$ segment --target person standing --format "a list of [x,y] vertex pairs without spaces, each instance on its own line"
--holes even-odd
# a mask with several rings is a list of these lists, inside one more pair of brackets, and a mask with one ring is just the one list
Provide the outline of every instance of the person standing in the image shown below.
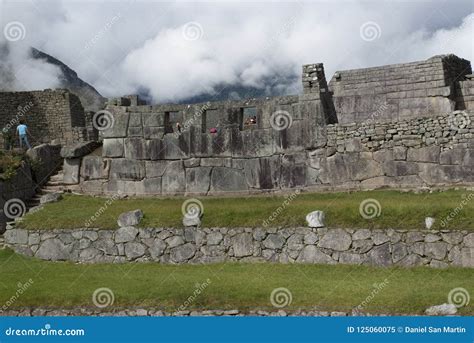
[[27,135],[29,134],[28,128],[24,121],[25,120],[20,120],[20,124],[17,127],[17,133],[19,136],[20,149],[21,148],[23,148],[23,142],[29,150],[31,147],[30,143],[29,143]]

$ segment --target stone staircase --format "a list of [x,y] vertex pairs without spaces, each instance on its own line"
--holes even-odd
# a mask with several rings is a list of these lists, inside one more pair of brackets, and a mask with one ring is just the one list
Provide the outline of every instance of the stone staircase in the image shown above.
[[49,179],[42,187],[38,189],[35,195],[26,202],[27,213],[31,208],[33,208],[40,205],[40,200],[43,195],[50,193],[62,193],[67,191],[66,187],[63,182],[63,176],[64,176],[62,167],[55,174],[51,175]]
[[[42,196],[46,194],[53,193],[62,193],[71,191],[67,187],[63,182],[63,175],[64,175],[62,167],[55,174],[51,175],[47,182],[44,185],[37,189],[35,194],[29,199],[25,203],[26,210],[25,213],[27,213],[36,208],[40,205],[40,201]],[[4,248],[4,240],[3,235],[0,235],[0,249]],[[16,222],[15,220],[6,223],[7,227],[14,227]]]

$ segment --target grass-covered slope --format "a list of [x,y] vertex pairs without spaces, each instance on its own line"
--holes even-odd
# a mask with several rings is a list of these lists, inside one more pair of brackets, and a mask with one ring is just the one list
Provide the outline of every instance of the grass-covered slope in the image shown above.
[[[230,198],[204,197],[198,199],[203,203],[204,212],[202,227],[281,227],[304,226],[306,213],[316,210],[323,210],[326,214],[326,224],[330,227],[363,228],[382,228],[423,229],[425,216],[436,217],[436,222],[432,229],[474,229],[474,192],[462,190],[416,194],[396,191],[379,191],[344,193],[312,193],[290,194],[286,196],[255,196]],[[20,226],[31,229],[82,228],[87,226],[101,228],[117,228],[116,221],[120,213],[140,208],[144,213],[144,219],[139,225],[145,227],[182,227],[182,203],[189,198],[181,197],[161,199],[153,198],[110,200],[106,198],[69,195],[59,202],[48,204],[41,210],[26,216]],[[360,204],[367,199],[376,199],[380,205],[380,215],[371,219],[364,218],[360,212]],[[451,214],[452,219],[447,222],[446,218]]]
[[[441,270],[423,267],[409,269],[338,265],[234,264],[195,265],[162,265],[153,263],[77,265],[69,263],[58,263],[41,261],[17,255],[8,250],[0,250],[0,268],[2,276],[0,283],[0,303],[5,304],[16,294],[20,283],[25,284],[31,279],[32,283],[10,305],[10,309],[25,307],[57,308],[94,307],[92,296],[97,288],[108,287],[114,294],[114,304],[105,310],[112,310],[119,307],[153,307],[174,311],[184,304],[187,310],[198,309],[235,309],[244,310],[255,309],[278,310],[271,305],[270,296],[274,289],[284,287],[291,293],[292,302],[283,309],[314,308],[331,311],[349,311],[361,304],[363,312],[391,314],[422,314],[428,306],[448,302],[449,291],[460,286],[472,293],[474,289],[474,280],[471,269],[452,268]],[[473,303],[459,309],[459,314],[474,314]],[[197,287],[201,292],[196,295]],[[195,298],[188,300],[194,294]]]

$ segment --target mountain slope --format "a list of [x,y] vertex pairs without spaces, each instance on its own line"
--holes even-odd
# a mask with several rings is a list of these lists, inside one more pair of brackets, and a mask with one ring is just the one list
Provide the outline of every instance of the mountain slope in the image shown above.
[[235,85],[220,85],[216,87],[214,93],[205,93],[178,101],[182,103],[186,104],[191,103],[198,103],[210,101],[237,100],[241,100],[253,98],[267,97],[288,95],[301,93],[299,89],[292,86],[295,80],[284,76],[276,77],[279,83],[277,83],[272,79],[268,79],[264,81],[265,85],[265,88],[258,88],[249,86]]
[[[223,84],[215,86],[213,92],[204,92],[194,96],[172,100],[163,101],[166,102],[186,104],[198,103],[210,101],[235,100],[292,94],[296,94],[300,93],[299,84],[299,77],[283,72],[278,75],[271,76],[262,81],[263,87],[244,86],[240,84]],[[100,94],[95,88],[80,78],[74,70],[58,59],[35,48],[30,48],[28,52],[28,57],[59,68],[60,72],[58,76],[59,84],[55,87],[68,89],[79,97],[84,108],[89,111],[97,111],[104,108],[104,104],[108,100]],[[0,45],[0,91],[23,90],[10,87],[15,79],[14,71],[9,63],[1,63],[3,61],[8,61],[9,50],[7,45]],[[158,101],[152,98],[150,90],[144,87],[138,87],[137,92],[141,98],[145,100],[149,103],[155,103]],[[114,96],[121,96],[121,94],[117,94]]]
[[83,106],[86,110],[95,111],[102,109],[106,100],[95,88],[78,77],[77,73],[59,60],[41,51],[31,47],[31,54],[34,59],[40,59],[48,63],[56,66],[60,68],[62,72],[60,76],[61,87],[68,89],[80,98]]

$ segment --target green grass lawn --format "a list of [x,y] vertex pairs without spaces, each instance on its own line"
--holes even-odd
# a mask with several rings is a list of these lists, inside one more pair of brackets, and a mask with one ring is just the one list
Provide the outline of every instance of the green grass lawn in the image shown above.
[[[30,278],[33,282],[9,308],[33,307],[52,308],[94,307],[91,296],[95,290],[102,287],[111,288],[116,302],[106,310],[127,307],[152,307],[172,311],[176,310],[193,294],[197,284],[209,283],[186,309],[235,309],[246,310],[255,309],[278,310],[271,305],[270,296],[274,288],[285,287],[291,292],[292,302],[285,310],[302,308],[332,311],[350,311],[372,295],[363,312],[395,314],[422,314],[427,307],[446,302],[450,290],[461,286],[474,295],[474,280],[471,269],[452,268],[444,270],[420,267],[410,269],[394,268],[378,268],[362,266],[332,265],[236,264],[192,265],[162,265],[154,263],[130,264],[105,264],[83,265],[42,261],[17,255],[9,250],[0,250],[0,309],[17,291],[19,282],[25,284]],[[466,315],[474,314],[472,301],[467,306],[460,308],[459,313]],[[374,285],[379,285],[379,291],[374,295]]]
[[[199,198],[204,206],[203,227],[260,227],[266,220],[269,227],[305,226],[305,215],[314,210],[323,210],[326,214],[326,225],[331,227],[366,228],[389,228],[424,229],[424,217],[431,216],[437,219],[433,229],[474,229],[474,193],[464,190],[454,190],[439,192],[414,194],[413,192],[381,191],[343,193],[302,193],[284,203],[286,196],[206,197]],[[182,197],[166,198],[133,198],[111,201],[110,205],[106,204],[108,198],[73,195],[66,195],[61,202],[47,204],[43,210],[27,215],[20,226],[31,229],[45,229],[85,227],[85,223],[96,213],[100,213],[90,227],[117,228],[116,220],[120,213],[136,209],[143,209],[144,219],[139,226],[146,227],[182,227],[182,204],[187,198]],[[359,206],[362,201],[369,198],[375,199],[380,203],[381,215],[372,219],[364,219],[359,212]],[[454,217],[445,227],[441,227],[441,220],[458,207],[462,207]],[[274,220],[270,221],[269,216],[278,212]]]

